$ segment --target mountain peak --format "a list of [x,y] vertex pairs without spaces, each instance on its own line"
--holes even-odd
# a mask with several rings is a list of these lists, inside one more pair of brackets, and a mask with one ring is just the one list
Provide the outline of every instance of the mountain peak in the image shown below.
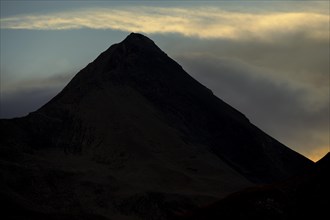
[[141,34],[137,33],[131,33],[120,43],[118,45],[121,51],[125,53],[125,54],[130,53],[132,53],[141,55],[142,54],[146,55],[147,54],[151,54],[152,56],[156,56],[160,54],[164,54],[164,53],[152,40],[145,36]]
[[138,42],[136,41],[144,42],[142,41],[148,42],[152,42],[153,44],[153,41],[147,37],[139,33],[135,33],[133,32],[131,33],[125,38],[123,42]]
[[124,66],[127,66],[127,62],[131,64],[134,62],[140,63],[142,59],[143,60],[148,60],[153,59],[156,57],[167,55],[150,39],[142,34],[136,33],[130,33],[124,40],[119,43],[115,44],[111,46],[105,51],[95,60],[98,66],[103,68],[110,69],[118,68],[118,64],[124,62]]
[[[146,109],[152,108],[166,122],[166,126],[174,127],[190,142],[194,144],[203,144],[209,149],[252,181],[268,182],[285,178],[309,165],[309,161],[261,132],[241,113],[215,96],[211,91],[191,77],[182,67],[163,52],[153,41],[141,34],[131,33],[121,42],[113,45],[99,56],[96,60],[81,70],[57,96],[38,111],[50,118],[57,118],[61,121],[63,117],[78,118],[88,126],[97,128],[101,130],[109,130],[108,124],[103,121],[116,114],[120,115],[133,107],[140,111],[132,113],[131,118],[140,117],[146,120],[137,124],[138,129],[145,129],[141,124],[145,124],[149,117],[142,114],[147,111],[135,107],[133,103],[145,102]],[[144,140],[137,139],[136,142],[144,146]],[[135,119],[129,119],[128,122],[135,123]],[[154,125],[150,125],[150,131],[154,129]],[[125,93],[136,94],[130,97]],[[126,103],[119,106],[115,103]],[[116,124],[123,124],[119,120]],[[80,141],[76,146],[81,146]],[[111,124],[115,122],[111,121],[107,122]],[[80,113],[75,112],[78,108]],[[277,161],[275,166],[273,160]],[[101,119],[98,122],[95,118]],[[154,119],[159,123],[164,123]]]

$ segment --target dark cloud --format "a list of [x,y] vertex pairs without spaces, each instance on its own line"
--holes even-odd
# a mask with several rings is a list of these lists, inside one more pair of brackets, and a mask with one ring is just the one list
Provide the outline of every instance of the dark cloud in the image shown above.
[[208,87],[219,97],[242,112],[255,124],[269,134],[295,150],[300,152],[306,155],[310,155],[312,151],[329,146],[329,92],[318,98],[317,94],[328,91],[324,90],[318,91],[317,87],[300,86],[291,81],[289,76],[287,80],[274,80],[271,73],[267,73],[265,70],[243,63],[238,60],[216,58],[205,55],[199,55],[178,57],[178,60],[191,75]]
[[187,39],[181,40],[176,36],[171,36],[166,43],[165,37],[159,37],[165,48],[170,48],[168,52],[173,57],[191,74],[202,83],[213,90],[215,94],[248,116],[252,122],[269,134],[293,149],[315,160],[323,156],[329,149],[329,73],[330,47],[328,39],[322,39],[310,38],[306,30],[279,37],[274,41],[261,41],[257,39],[251,39],[244,41],[236,41],[221,39],[205,40]]
[[1,97],[0,110],[1,118],[8,118],[19,117],[27,115],[27,114],[36,110],[49,101],[59,90],[49,88],[45,86],[44,88],[32,88],[19,90],[11,94],[6,95]]
[[203,61],[203,55],[219,58],[238,60],[260,68],[267,69],[267,74],[271,74],[275,80],[278,78],[289,78],[298,82],[309,84],[313,84],[324,87],[329,87],[329,71],[330,47],[328,39],[311,39],[303,32],[287,35],[270,42],[261,41],[257,39],[251,39],[247,41],[235,41],[220,39],[207,40],[189,39],[181,39],[177,36],[172,36],[167,39],[161,36],[159,42],[165,46],[162,48],[169,48],[168,51],[173,57],[199,55]]
[[239,43],[240,42],[221,44],[211,43],[210,46],[214,48],[211,52],[218,50],[217,54],[221,53],[222,57],[230,57],[242,60],[253,65],[273,70],[273,74],[287,78],[289,73],[291,78],[293,78],[298,81],[313,83],[320,83],[328,87],[327,79],[329,78],[329,40],[313,40],[308,38],[302,34],[298,33],[294,35],[288,36],[284,39],[279,39],[277,42],[267,43],[256,41],[245,42]]
[[20,81],[10,84],[2,85],[1,90],[0,115],[1,118],[8,118],[19,117],[27,115],[27,114],[36,110],[46,103],[53,97],[69,82],[73,75],[74,74],[66,74],[63,73],[51,75],[49,78],[40,78],[42,77],[26,80]]

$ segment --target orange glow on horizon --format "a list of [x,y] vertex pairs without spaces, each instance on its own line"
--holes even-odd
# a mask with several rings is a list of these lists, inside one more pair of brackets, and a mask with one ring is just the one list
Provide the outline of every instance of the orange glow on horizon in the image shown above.
[[307,153],[306,156],[306,157],[315,162],[316,162],[324,157],[329,151],[329,146],[325,146],[325,147],[318,148],[312,151]]

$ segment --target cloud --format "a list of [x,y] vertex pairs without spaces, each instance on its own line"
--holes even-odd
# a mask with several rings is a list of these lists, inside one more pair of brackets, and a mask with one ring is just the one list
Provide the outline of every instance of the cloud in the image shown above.
[[0,109],[0,118],[6,118],[21,117],[26,115],[30,112],[35,111],[47,102],[59,92],[59,88],[49,88],[46,86],[38,88],[23,88],[12,93],[4,95],[3,94],[1,98]]
[[56,74],[51,74],[51,76],[44,76],[32,77],[28,79],[22,79],[17,81],[9,82],[6,83],[1,85],[1,93],[5,96],[16,93],[19,93],[20,91],[45,89],[45,87],[50,89],[55,88],[63,87],[64,84],[68,83],[73,76],[75,74],[71,73],[54,73]]
[[177,33],[185,36],[201,38],[220,38],[238,40],[256,39],[266,41],[272,41],[273,39],[292,34],[302,34],[309,38],[325,40],[329,39],[328,26],[328,14],[313,12],[280,12],[254,13],[227,11],[217,7],[192,7],[188,8],[172,7],[155,7],[137,6],[133,7],[125,6],[127,7],[81,9],[76,11],[69,11],[53,13],[41,15],[20,15],[11,17],[1,18],[1,29],[8,29],[50,30],[61,30],[86,28],[93,29],[109,29],[133,32],[154,33]]
[[225,58],[219,58],[204,54],[186,56],[177,58],[180,62],[194,77],[212,90],[219,97],[245,114],[255,124],[272,136],[291,148],[314,160],[320,159],[329,147],[329,86],[325,89],[319,87],[315,84],[303,85],[305,84],[298,84],[291,80],[289,75],[287,78],[278,78],[274,81],[274,75],[263,68],[261,69],[241,61]]
[[11,83],[1,84],[0,118],[10,118],[14,117],[23,116],[30,112],[35,111],[47,102],[59,92],[63,88],[65,84],[69,82],[73,75],[74,74],[66,74],[63,73],[59,74],[55,74],[50,77],[46,78],[39,77],[26,80],[15,81]]

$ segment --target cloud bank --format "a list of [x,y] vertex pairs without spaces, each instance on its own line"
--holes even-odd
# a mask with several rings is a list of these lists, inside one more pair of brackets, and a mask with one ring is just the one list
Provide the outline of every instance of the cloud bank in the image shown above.
[[275,80],[273,75],[267,71],[237,60],[213,57],[206,54],[179,57],[180,63],[187,67],[187,71],[209,88],[219,97],[245,114],[255,124],[285,144],[314,160],[318,160],[322,156],[329,151],[329,88],[318,87],[316,83],[308,85],[291,83],[291,78],[278,78]]
[[324,39],[328,39],[329,35],[327,28],[328,26],[329,18],[327,14],[312,12],[279,12],[257,13],[238,12],[226,11],[218,7],[193,7],[189,8],[167,7],[150,7],[142,6],[130,7],[103,8],[98,8],[82,9],[75,11],[60,12],[40,15],[20,15],[1,19],[1,29],[8,29],[47,30],[62,30],[88,28],[91,29],[109,29],[133,32],[154,33],[175,33],[190,37],[207,38],[222,38],[236,40],[257,39],[267,41],[273,40],[276,37],[281,37],[284,35],[300,33],[305,35],[309,38]]
[[9,118],[26,115],[30,112],[32,112],[36,110],[46,103],[52,98],[70,81],[74,74],[62,73],[53,74],[51,77],[36,77],[16,82],[9,83],[5,84],[1,84],[1,98],[0,113],[0,117]]

